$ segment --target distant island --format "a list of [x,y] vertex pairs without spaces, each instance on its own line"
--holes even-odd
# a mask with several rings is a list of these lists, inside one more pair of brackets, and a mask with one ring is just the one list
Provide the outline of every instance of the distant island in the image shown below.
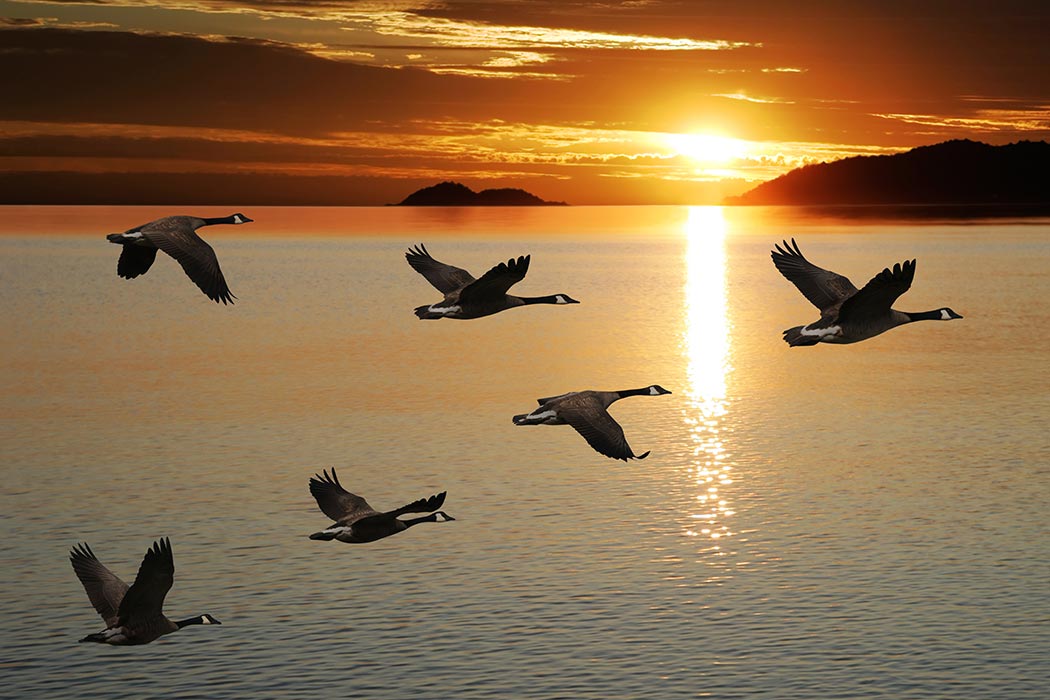
[[451,181],[447,181],[418,190],[401,201],[397,206],[565,206],[566,202],[554,202],[546,201],[522,189],[510,188],[487,189],[476,192],[463,184]]
[[969,140],[952,140],[934,145],[919,147],[903,153],[883,156],[860,156],[802,167],[762,184],[739,196],[726,198],[725,203],[736,205],[899,205],[1050,204],[1050,142],[1023,141],[1003,146],[995,146]]

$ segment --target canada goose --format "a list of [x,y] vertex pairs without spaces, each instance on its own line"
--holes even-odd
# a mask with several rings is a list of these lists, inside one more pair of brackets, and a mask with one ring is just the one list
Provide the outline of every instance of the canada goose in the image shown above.
[[556,425],[569,424],[598,452],[608,457],[626,461],[631,458],[644,459],[651,451],[636,456],[627,442],[622,428],[607,411],[608,407],[617,400],[630,396],[655,396],[673,393],[658,385],[652,385],[644,388],[612,392],[587,390],[538,399],[539,408],[528,414],[517,415],[512,418],[515,425]]
[[804,296],[821,311],[821,319],[805,326],[797,326],[783,331],[784,340],[792,347],[814,345],[820,342],[843,344],[865,340],[900,325],[921,320],[943,320],[962,319],[961,315],[946,307],[927,312],[904,312],[891,309],[893,302],[911,287],[915,271],[916,260],[895,264],[892,270],[888,268],[877,274],[859,291],[846,277],[813,265],[801,253],[793,238],[790,244],[776,245],[770,256],[778,270],[799,289]]
[[421,319],[437,319],[441,318],[468,319],[478,318],[519,306],[534,304],[570,304],[581,303],[565,294],[557,294],[539,297],[519,297],[506,294],[509,288],[523,279],[528,271],[530,259],[528,255],[509,260],[494,267],[477,280],[465,270],[442,263],[434,259],[421,243],[406,253],[406,258],[411,267],[421,274],[436,288],[445,295],[443,300],[434,304],[418,307],[413,311]]
[[242,224],[254,221],[237,212],[227,217],[203,218],[187,216],[168,216],[120,233],[107,235],[107,241],[124,246],[118,261],[117,271],[119,276],[126,279],[132,279],[146,273],[153,264],[158,249],[162,250],[177,260],[191,280],[211,299],[224,304],[233,303],[234,296],[230,291],[220,269],[217,258],[211,246],[195,233],[200,227],[221,224]]
[[[327,470],[309,480],[310,490],[322,512],[336,522],[324,530],[310,535],[309,539],[326,541],[334,539],[348,543],[362,543],[375,541],[398,533],[422,522],[442,522],[456,520],[439,509],[445,500],[446,491],[387,512],[377,512],[361,497],[347,491],[340,485],[334,467],[329,477]],[[397,517],[407,513],[431,513],[426,516],[404,520]]]
[[173,583],[174,564],[169,539],[163,538],[154,543],[145,555],[135,580],[130,587],[101,563],[86,543],[75,546],[70,552],[70,561],[77,576],[83,585],[92,604],[108,626],[104,631],[83,637],[80,642],[95,642],[114,645],[132,645],[145,644],[189,625],[202,624],[222,624],[208,613],[180,621],[171,621],[161,613],[164,600]]

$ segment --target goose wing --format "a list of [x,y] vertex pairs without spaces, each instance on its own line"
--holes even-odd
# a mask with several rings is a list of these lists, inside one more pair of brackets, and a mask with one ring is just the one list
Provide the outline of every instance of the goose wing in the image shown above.
[[564,398],[578,393],[580,392],[568,392],[564,394],[549,397],[545,397],[537,399],[538,406],[542,406],[549,402]]
[[406,254],[406,258],[411,267],[422,275],[437,289],[444,294],[457,290],[475,281],[474,277],[467,271],[438,261],[431,256],[423,244],[411,248]]
[[118,262],[117,273],[121,278],[132,279],[147,272],[156,259],[157,248],[132,245],[123,245]]
[[369,505],[364,498],[346,491],[339,482],[334,467],[329,477],[328,470],[324,470],[323,475],[316,475],[310,479],[309,485],[311,493],[314,497],[321,511],[334,521],[339,522],[379,514]]
[[161,538],[146,552],[135,580],[121,601],[118,612],[119,623],[133,627],[140,626],[150,620],[161,616],[164,600],[173,583],[174,567],[171,545],[167,538]]
[[420,499],[382,515],[387,516],[396,517],[408,513],[429,513],[438,510],[442,505],[446,497],[446,492],[442,492],[427,498]]
[[636,456],[628,444],[622,428],[603,407],[594,403],[560,408],[558,414],[583,437],[593,449],[605,456],[626,461],[631,458],[644,459],[650,452]]
[[75,573],[82,584],[93,606],[103,619],[109,628],[117,624],[119,607],[129,588],[127,584],[114,574],[100,562],[86,542],[73,547],[70,552],[70,560]]
[[499,264],[488,271],[482,277],[463,288],[459,297],[460,303],[468,304],[503,298],[511,286],[521,281],[525,276],[529,268],[530,256],[526,255]]
[[778,243],[770,254],[777,269],[798,288],[801,293],[822,312],[836,305],[856,293],[857,289],[848,278],[817,266],[808,261],[801,253],[794,239],[789,243],[783,241],[783,248]]
[[204,221],[191,217],[168,217],[142,227],[140,231],[149,242],[175,259],[182,267],[189,278],[213,301],[225,304],[233,303],[234,298],[227,285],[212,247],[195,233],[195,229]]
[[853,321],[879,316],[888,312],[896,299],[909,289],[914,277],[916,260],[895,264],[892,269],[886,268],[875,276],[857,293],[842,303],[838,316],[840,321]]

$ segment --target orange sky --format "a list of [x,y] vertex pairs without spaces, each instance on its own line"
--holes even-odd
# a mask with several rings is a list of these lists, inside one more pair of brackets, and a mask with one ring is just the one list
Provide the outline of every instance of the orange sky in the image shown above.
[[384,204],[439,180],[454,179],[474,187],[523,187],[545,198],[580,203],[713,203],[802,164],[858,154],[888,153],[954,138],[970,138],[996,144],[1050,138],[1049,4],[1036,2],[824,2],[643,0],[620,2],[390,0],[355,2],[276,0],[236,3],[219,0],[0,1],[0,177],[71,193],[130,182],[159,201],[193,180],[240,195],[254,186],[321,191],[348,204]]

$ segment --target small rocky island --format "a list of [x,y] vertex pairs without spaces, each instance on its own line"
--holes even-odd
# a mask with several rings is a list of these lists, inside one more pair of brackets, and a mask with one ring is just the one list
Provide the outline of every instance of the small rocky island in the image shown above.
[[565,206],[566,202],[556,202],[546,201],[522,189],[510,188],[487,189],[476,192],[463,184],[451,181],[447,181],[418,190],[400,202],[397,206]]
[[761,184],[740,196],[727,198],[725,204],[750,205],[913,205],[917,204],[956,205],[1050,204],[1050,142],[1025,141],[999,146],[968,140],[953,140],[892,155],[878,156],[860,156],[801,167],[773,180]]

